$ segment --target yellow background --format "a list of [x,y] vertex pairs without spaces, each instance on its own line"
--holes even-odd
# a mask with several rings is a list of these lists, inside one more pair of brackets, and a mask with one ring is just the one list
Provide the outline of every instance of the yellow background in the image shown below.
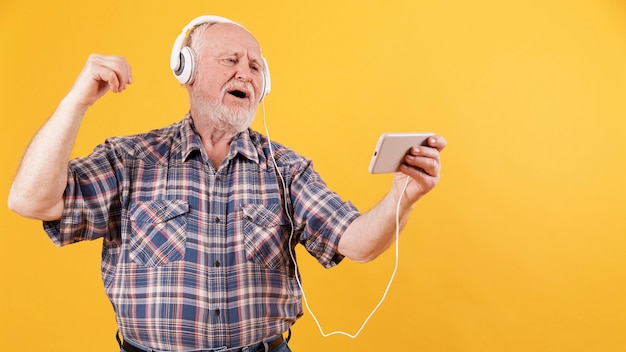
[[[337,1],[10,1],[0,3],[0,33],[2,78],[0,82],[1,145],[0,198],[4,199],[26,144],[69,89],[90,52],[126,56],[133,68],[134,84],[123,94],[105,96],[90,110],[75,145],[75,155],[84,155],[106,137],[146,131],[182,119],[187,107],[186,91],[178,85],[168,69],[171,45],[183,26],[198,14],[218,14],[243,23],[259,38],[271,70],[274,91],[265,99],[270,136],[311,158],[330,186],[365,211],[388,191],[390,175],[368,175],[369,158],[381,131],[435,131],[450,141],[443,155],[443,177],[438,187],[418,203],[400,240],[400,269],[387,299],[356,340],[340,336],[322,338],[308,312],[295,326],[291,347],[296,351],[626,351],[626,165],[626,4],[620,0]],[[114,351],[116,325],[99,277],[100,240],[56,249],[37,222],[17,217],[1,201],[0,210],[2,233],[0,249],[2,351]],[[300,251],[306,293],[326,332],[339,329],[354,333],[380,297],[393,268],[393,250],[370,264],[347,263],[326,271]],[[262,131],[260,114],[252,127]]]

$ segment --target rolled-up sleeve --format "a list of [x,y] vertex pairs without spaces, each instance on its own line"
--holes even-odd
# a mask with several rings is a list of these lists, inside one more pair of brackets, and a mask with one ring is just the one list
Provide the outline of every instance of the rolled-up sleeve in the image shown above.
[[305,247],[324,267],[329,268],[338,264],[344,258],[337,250],[341,236],[347,228],[360,214],[356,207],[352,203],[344,201],[334,192],[330,190],[320,176],[313,168],[310,161],[294,179],[291,186],[294,217],[296,227],[300,232],[300,241]]
[[123,169],[115,153],[111,152],[112,148],[109,142],[99,146],[89,156],[72,160],[68,166],[68,182],[64,194],[64,207],[61,219],[54,221],[43,221],[43,228],[56,246],[63,246],[85,240],[92,240],[103,237],[114,238],[119,232],[121,207],[119,201],[119,178]]

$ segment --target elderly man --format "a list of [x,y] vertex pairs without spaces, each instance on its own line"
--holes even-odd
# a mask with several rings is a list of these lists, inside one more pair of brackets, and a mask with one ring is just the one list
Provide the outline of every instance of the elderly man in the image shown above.
[[120,93],[132,82],[130,66],[123,57],[91,55],[74,85],[29,145],[10,191],[9,207],[23,216],[43,220],[46,232],[58,246],[103,237],[102,274],[105,290],[114,307],[119,329],[124,339],[122,351],[290,351],[282,336],[302,314],[301,291],[293,249],[300,242],[324,267],[332,267],[346,257],[359,262],[373,260],[395,240],[395,217],[398,204],[400,222],[404,224],[414,203],[438,184],[441,152],[447,143],[441,136],[430,137],[428,145],[411,148],[386,198],[365,214],[327,188],[309,160],[249,128],[261,99],[269,92],[269,72],[257,40],[241,25],[217,16],[201,16],[190,23],[176,41],[172,55],[172,70],[188,90],[190,106],[188,116],[175,124],[135,136],[109,138],[88,156],[67,161],[82,119],[89,107],[109,91]]

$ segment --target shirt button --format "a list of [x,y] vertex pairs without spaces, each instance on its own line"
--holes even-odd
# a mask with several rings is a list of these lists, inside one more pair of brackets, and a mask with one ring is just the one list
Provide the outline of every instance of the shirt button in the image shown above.
[[216,260],[215,263],[215,267],[220,267],[221,265],[220,261],[218,260]]
[[215,315],[218,316],[220,315],[220,309],[216,309],[215,311]]
[[219,223],[220,222],[220,218],[218,217],[215,218],[215,223]]
[[217,181],[215,182],[220,182],[221,181],[221,177],[219,176],[217,176],[215,180]]

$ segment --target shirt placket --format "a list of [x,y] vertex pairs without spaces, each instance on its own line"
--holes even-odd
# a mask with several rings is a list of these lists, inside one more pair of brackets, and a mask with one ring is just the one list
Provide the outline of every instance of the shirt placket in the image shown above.
[[228,339],[228,331],[226,317],[227,308],[226,295],[226,281],[225,266],[227,262],[226,253],[227,244],[226,233],[226,212],[227,192],[224,182],[224,167],[219,171],[215,172],[213,168],[209,166],[207,171],[209,186],[209,197],[206,198],[209,214],[207,228],[207,236],[211,236],[209,243],[213,243],[211,247],[207,252],[208,257],[207,261],[213,267],[209,272],[211,276],[207,280],[208,285],[207,290],[210,298],[209,313],[211,324],[214,328],[216,341],[212,342],[214,346],[227,346]]

